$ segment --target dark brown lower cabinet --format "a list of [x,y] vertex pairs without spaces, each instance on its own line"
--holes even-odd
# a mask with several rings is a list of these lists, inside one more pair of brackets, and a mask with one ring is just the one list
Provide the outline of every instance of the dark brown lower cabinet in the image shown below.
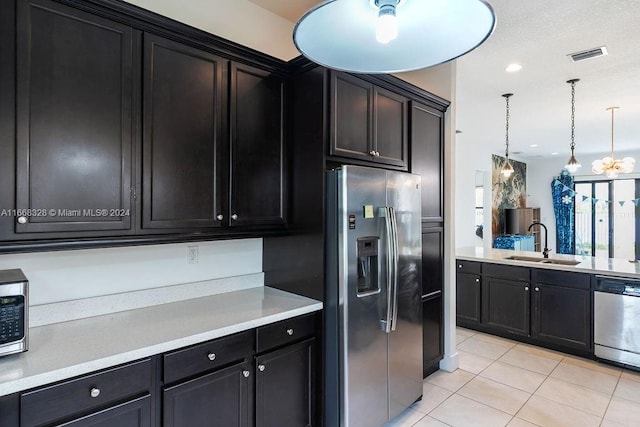
[[476,325],[481,322],[481,276],[476,274],[462,273],[457,273],[456,278],[456,295],[457,317],[457,323],[461,326]]
[[423,377],[427,376],[439,369],[439,362],[442,358],[444,353],[443,328],[443,299],[441,294],[423,300]]
[[[458,259],[457,288],[457,325],[509,337],[529,343],[543,346],[585,357],[593,356],[593,340],[591,275],[582,273],[549,269],[532,269],[488,263],[479,264]],[[468,271],[461,274],[460,270]]]
[[151,396],[147,395],[85,416],[75,420],[56,425],[60,427],[110,427],[114,426],[123,427],[151,427]]
[[255,361],[256,365],[256,427],[307,426],[313,426],[315,409],[314,400],[314,339],[311,339],[256,357]]
[[163,427],[170,427],[201,427],[216,425],[234,427],[248,426],[250,417],[250,393],[251,371],[246,363],[242,362],[221,370],[201,376],[186,382],[167,388],[163,391]]
[[559,345],[590,351],[592,346],[591,319],[591,290],[586,290],[535,283],[533,291],[532,337]]
[[498,328],[503,331],[512,334],[528,336],[530,329],[530,283],[526,282],[488,277],[484,277],[482,283],[482,321],[485,326],[492,328]]

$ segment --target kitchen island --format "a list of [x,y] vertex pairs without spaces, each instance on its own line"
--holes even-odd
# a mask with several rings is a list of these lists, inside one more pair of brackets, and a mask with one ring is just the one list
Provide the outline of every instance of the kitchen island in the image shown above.
[[[495,249],[485,249],[481,247],[463,247],[456,249],[456,258],[463,260],[494,263],[499,264],[521,266],[533,266],[537,268],[617,276],[626,277],[640,278],[640,262],[632,263],[625,259],[603,258],[558,254],[551,254],[548,259],[553,262],[545,263],[541,253],[536,252]],[[532,261],[525,260],[509,259],[515,257],[532,258]],[[576,265],[566,264],[561,262],[576,262]],[[553,263],[554,259],[561,263]]]
[[[633,330],[622,333],[626,321],[640,311],[640,302],[635,295],[626,297],[624,303],[620,300],[625,292],[640,287],[640,264],[621,259],[610,259],[554,254],[545,259],[540,253],[494,249],[472,248],[460,248],[456,250],[457,325],[589,358],[599,358],[635,366],[640,365],[633,342],[640,338]],[[635,338],[623,342],[617,336],[630,334]],[[633,307],[637,299],[639,308]]]

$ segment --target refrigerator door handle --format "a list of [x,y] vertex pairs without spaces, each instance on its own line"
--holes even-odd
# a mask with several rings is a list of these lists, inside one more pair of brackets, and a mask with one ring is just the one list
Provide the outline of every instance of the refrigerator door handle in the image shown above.
[[387,290],[386,295],[386,312],[385,319],[382,320],[383,329],[385,333],[391,333],[392,315],[392,303],[393,277],[393,244],[392,215],[389,207],[383,207],[381,210],[385,218],[385,232],[386,254],[387,265],[386,286]]
[[391,308],[392,306],[391,331],[395,331],[396,329],[398,309],[398,284],[399,280],[398,265],[399,260],[398,243],[397,223],[396,218],[396,213],[394,208],[390,206],[389,211],[391,219],[392,237],[392,257],[393,271],[392,282],[393,284]]

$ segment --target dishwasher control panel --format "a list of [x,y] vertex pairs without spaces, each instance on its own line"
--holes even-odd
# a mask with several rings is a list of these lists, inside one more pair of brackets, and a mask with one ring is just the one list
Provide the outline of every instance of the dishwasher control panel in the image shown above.
[[640,280],[625,278],[620,278],[597,276],[597,279],[595,289],[597,291],[616,294],[634,296],[640,296]]

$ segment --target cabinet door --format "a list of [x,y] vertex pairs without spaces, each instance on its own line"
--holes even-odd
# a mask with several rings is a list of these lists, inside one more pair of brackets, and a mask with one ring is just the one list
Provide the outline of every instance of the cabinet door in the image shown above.
[[443,264],[444,260],[443,255],[443,227],[435,227],[433,228],[423,228],[422,233],[422,295],[426,296],[443,290]]
[[374,87],[373,123],[374,127],[373,136],[373,149],[377,152],[374,157],[374,161],[390,165],[398,166],[406,170],[407,166],[408,153],[407,134],[407,99],[402,96],[378,87]]
[[249,393],[251,377],[249,369],[245,363],[240,363],[226,368],[171,387],[165,388],[163,392],[163,427],[208,427],[213,425],[218,426],[231,427],[248,426],[250,418],[250,402]]
[[591,291],[558,286],[541,283],[535,283],[533,291],[533,313],[532,334],[535,338],[556,344],[590,351],[592,342],[591,325]]
[[481,320],[481,278],[479,275],[464,273],[457,273],[456,278],[456,302],[457,306],[456,310],[458,323],[462,325],[467,324],[479,324]]
[[16,207],[21,210],[32,210],[17,218],[16,232],[46,232],[127,230],[131,228],[132,132],[132,103],[135,43],[132,28],[46,0],[17,1],[17,98]]
[[123,427],[151,427],[151,397],[148,395],[137,399],[105,409],[72,421],[56,425],[60,427],[110,427],[114,426]]
[[427,376],[438,369],[438,362],[442,359],[444,352],[443,323],[443,299],[441,295],[423,301],[423,377]]
[[350,75],[336,72],[331,74],[331,128],[330,155],[357,159],[367,161],[371,161],[374,157],[372,138],[373,85]]
[[227,167],[222,160],[225,101],[225,85],[227,61],[205,52],[149,34],[144,34],[144,54],[143,179],[142,194],[143,228],[216,228],[223,224],[216,216],[225,214],[225,204]]
[[422,191],[421,195],[422,205],[422,221],[443,221],[443,185],[444,117],[442,112],[416,102],[411,102],[411,172],[422,176]]
[[249,66],[233,63],[231,67],[231,175],[230,222],[231,226],[254,225],[277,225],[286,223],[286,199],[287,191],[284,126],[284,78]]
[[485,326],[506,332],[515,334],[528,336],[530,331],[530,283],[524,282],[494,278],[484,276],[482,286],[482,321]]
[[270,353],[265,354],[256,358],[256,427],[307,426],[314,426],[315,400],[314,371],[314,338]]

